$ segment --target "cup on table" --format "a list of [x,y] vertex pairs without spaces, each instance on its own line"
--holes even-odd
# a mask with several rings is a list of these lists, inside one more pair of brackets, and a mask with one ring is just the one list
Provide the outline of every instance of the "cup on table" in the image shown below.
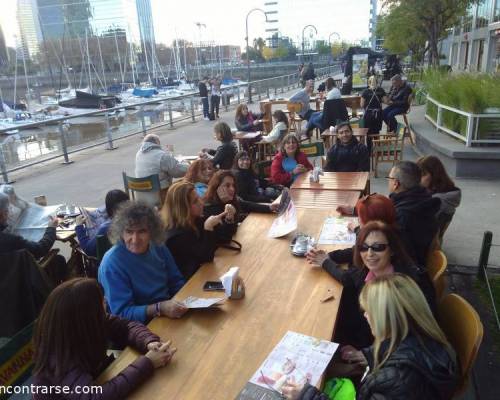
[[42,206],[47,206],[47,200],[45,195],[41,195],[34,197],[34,200],[35,204]]

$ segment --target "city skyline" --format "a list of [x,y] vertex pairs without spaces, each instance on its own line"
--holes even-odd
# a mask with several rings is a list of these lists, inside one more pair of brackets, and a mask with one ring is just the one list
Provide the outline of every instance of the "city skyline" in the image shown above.
[[[177,10],[175,17],[170,18],[172,11],[168,1],[151,0],[154,30],[152,34],[158,43],[170,45],[175,38],[183,38],[194,43],[210,41],[222,44],[239,45],[244,51],[245,27],[245,18],[248,11],[255,7],[264,8],[265,0],[247,0],[244,7],[231,0],[221,0],[208,4],[193,0],[183,0],[182,5],[190,11],[185,15]],[[317,36],[312,29],[306,33],[312,40],[327,40],[332,32],[337,32],[342,40],[351,42],[369,38],[368,25],[370,17],[370,0],[279,0],[282,5],[280,19],[280,35],[289,37],[300,47],[302,27],[312,23],[318,30]],[[0,17],[0,25],[3,29],[7,45],[11,47],[15,46],[15,36],[19,34],[17,23],[16,8],[17,0],[5,0],[12,5]],[[270,34],[265,32],[266,26],[264,14],[255,12],[249,18],[249,39],[251,44],[255,37],[267,38]],[[110,0],[90,0],[94,7],[99,4],[104,6]],[[320,19],[316,16],[327,16],[330,12],[333,17]],[[203,23],[198,29],[196,22]],[[307,14],[312,17],[306,19]],[[143,37],[144,32],[138,34]],[[149,20],[148,30],[151,24]],[[23,0],[29,2],[33,0]]]

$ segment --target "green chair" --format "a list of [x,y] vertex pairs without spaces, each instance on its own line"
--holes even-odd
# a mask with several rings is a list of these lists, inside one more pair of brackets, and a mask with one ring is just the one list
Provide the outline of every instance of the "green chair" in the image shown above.
[[96,238],[96,256],[99,263],[101,262],[104,255],[112,246],[107,236],[103,235],[97,235]]
[[[122,172],[124,187],[127,194],[131,200],[143,200],[155,206],[161,206],[161,201],[160,192],[161,188],[158,174],[151,175],[146,177],[138,178],[129,176],[124,172]],[[136,192],[141,194],[136,199]]]
[[324,146],[323,142],[317,141],[319,142],[305,143],[300,143],[300,150],[305,153],[308,158],[311,159],[311,163],[315,166],[322,166],[322,159],[325,154]]

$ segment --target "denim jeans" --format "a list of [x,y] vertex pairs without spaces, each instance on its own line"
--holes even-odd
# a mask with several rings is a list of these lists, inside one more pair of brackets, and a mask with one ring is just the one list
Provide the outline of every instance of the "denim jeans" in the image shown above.
[[406,110],[406,109],[400,106],[396,106],[390,105],[388,107],[383,110],[383,118],[386,124],[387,124],[388,130],[390,132],[395,132],[397,128],[397,121],[395,117],[396,115],[403,114]]
[[308,131],[315,129],[313,128],[318,128],[322,130],[321,122],[322,118],[322,112],[314,112],[310,117],[306,127],[307,132]]
[[203,117],[206,118],[204,117],[208,118],[209,116],[209,106],[208,97],[202,97],[201,100],[202,100],[203,112]]

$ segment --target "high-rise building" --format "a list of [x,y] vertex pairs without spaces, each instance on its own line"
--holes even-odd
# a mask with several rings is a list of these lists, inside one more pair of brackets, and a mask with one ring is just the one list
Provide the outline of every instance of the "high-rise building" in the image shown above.
[[9,57],[8,50],[6,45],[5,38],[2,29],[0,25],[0,67],[7,65],[9,61]]
[[56,39],[84,37],[86,33],[91,33],[91,26],[92,14],[90,4],[90,0],[36,0],[38,8],[38,17],[41,29],[41,33],[44,40],[51,40]]
[[17,17],[20,37],[18,43],[19,49],[26,58],[32,58],[36,56],[39,51],[39,44],[41,40],[41,33],[38,15],[37,0],[17,0]]
[[370,14],[369,25],[370,41],[370,45],[373,51],[377,49],[377,37],[376,33],[377,23],[377,0],[370,0]]

